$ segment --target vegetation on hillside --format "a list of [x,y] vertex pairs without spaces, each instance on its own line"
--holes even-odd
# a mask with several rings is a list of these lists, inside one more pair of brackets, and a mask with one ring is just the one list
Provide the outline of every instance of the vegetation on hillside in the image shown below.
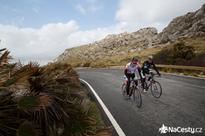
[[199,37],[195,38],[187,38],[179,39],[178,41],[174,42],[169,45],[165,47],[158,53],[154,55],[155,60],[158,64],[162,64],[177,65],[196,66],[205,66],[205,37]]
[[[61,63],[68,63],[75,67],[104,67],[115,66],[124,65],[134,56],[138,56],[141,63],[150,55],[153,55],[156,62],[156,63],[161,64],[172,65],[176,65],[197,66],[205,66],[205,37],[194,37],[190,38],[182,38],[175,42],[170,43],[166,44],[157,45],[154,47],[144,49],[140,51],[131,52],[127,52],[126,54],[121,55],[117,55],[113,54],[112,56],[104,56],[100,58],[86,59],[73,58],[73,57],[68,58],[60,62]],[[86,51],[86,46],[84,47]]]
[[82,59],[70,57],[69,58],[59,62],[60,63],[65,64],[69,63],[70,64],[74,67],[94,67],[92,68],[100,67],[104,67],[115,66],[124,65],[130,61],[133,56],[138,56],[141,62],[143,62],[146,58],[147,60],[147,56],[152,55],[153,55],[159,52],[164,47],[159,46],[155,46],[157,47],[149,48],[145,49],[145,50],[133,52],[127,52],[127,54],[121,55],[117,55],[113,54],[112,56],[105,56],[101,58],[94,58],[93,60],[89,59]]
[[110,135],[104,125],[100,117],[99,111],[94,102],[91,101],[87,96],[86,92],[80,86],[78,75],[69,64],[50,64],[41,68],[37,63],[30,63],[26,65],[23,65],[19,63],[10,64],[9,61],[11,58],[9,55],[10,52],[5,49],[1,49],[0,52],[0,135],[3,136],[76,136],[99,135]]

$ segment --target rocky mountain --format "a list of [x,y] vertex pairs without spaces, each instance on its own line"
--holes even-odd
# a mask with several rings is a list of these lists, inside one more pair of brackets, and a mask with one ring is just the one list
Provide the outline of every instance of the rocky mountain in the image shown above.
[[113,64],[116,60],[120,62],[133,55],[137,55],[141,57],[148,55],[152,55],[158,52],[161,48],[165,47],[162,45],[168,45],[170,41],[175,41],[180,38],[184,37],[188,37],[188,38],[192,37],[205,36],[205,3],[200,9],[194,12],[188,13],[182,16],[176,18],[172,20],[166,28],[164,28],[162,32],[158,34],[157,29],[152,27],[143,28],[135,32],[130,33],[126,32],[119,34],[106,36],[104,39],[88,44],[73,48],[67,49],[54,61],[58,62],[69,63],[75,66],[85,66],[83,65],[89,66],[93,64],[100,60],[102,64],[103,63],[109,61]]
[[60,55],[57,59],[57,61],[63,61],[67,59],[68,58],[75,58],[87,60],[94,60],[99,58],[106,57],[114,55],[123,55],[128,53],[131,52],[139,51],[154,46],[159,43],[159,42],[157,30],[158,29],[149,27],[150,28],[144,28],[132,33],[129,33],[125,32],[120,34],[114,35],[109,35],[107,36],[103,39],[99,41],[89,44],[74,48],[66,49],[64,53]]
[[179,38],[182,37],[188,37],[201,36],[205,36],[205,3],[200,9],[195,12],[190,12],[185,15],[177,17],[171,21],[167,27],[163,29],[163,30],[159,35],[160,40],[163,42],[174,41]]
[[131,52],[141,51],[141,50],[152,47],[159,43],[157,29],[152,27],[147,27],[149,28],[144,28],[139,30],[135,32],[129,33],[127,32],[115,35],[110,35],[106,36],[103,40],[97,41],[93,43],[73,48],[67,49],[66,49],[64,53],[59,56],[56,60],[59,61],[64,61],[69,59],[67,58],[89,60],[94,60],[98,58],[107,57],[109,57],[115,55],[124,55]]

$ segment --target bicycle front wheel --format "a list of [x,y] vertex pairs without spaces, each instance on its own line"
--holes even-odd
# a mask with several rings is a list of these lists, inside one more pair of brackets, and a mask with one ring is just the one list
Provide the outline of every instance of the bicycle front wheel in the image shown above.
[[122,95],[124,99],[128,96],[125,94],[127,94],[126,89],[126,85],[127,84],[123,83],[121,89]]
[[160,98],[160,97],[162,94],[162,89],[161,84],[157,81],[153,81],[153,83],[151,85],[151,91],[152,95],[156,98]]
[[141,94],[139,89],[135,88],[134,88],[132,96],[133,96],[133,100],[136,104],[136,105],[139,109],[142,105],[142,99]]

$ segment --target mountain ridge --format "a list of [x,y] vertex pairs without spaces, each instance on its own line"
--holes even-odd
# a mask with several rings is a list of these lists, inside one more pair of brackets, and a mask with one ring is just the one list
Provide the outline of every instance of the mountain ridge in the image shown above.
[[96,60],[112,61],[110,63],[116,64],[114,59],[113,61],[112,58],[113,56],[117,57],[121,57],[117,61],[121,62],[132,56],[132,55],[141,54],[140,58],[149,55],[153,55],[157,53],[164,47],[171,43],[176,41],[181,38],[201,37],[205,36],[205,3],[200,9],[194,12],[190,12],[184,15],[174,18],[168,25],[168,26],[163,29],[162,32],[158,33],[156,28],[152,27],[142,28],[135,32],[130,33],[126,32],[118,34],[113,34],[107,35],[104,39],[91,43],[80,46],[67,49],[60,55],[56,58],[55,62],[65,63],[69,63],[74,66],[90,66],[90,64],[95,67]]

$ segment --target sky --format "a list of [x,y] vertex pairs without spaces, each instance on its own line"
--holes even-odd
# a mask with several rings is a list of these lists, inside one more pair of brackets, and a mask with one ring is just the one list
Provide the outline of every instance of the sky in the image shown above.
[[196,10],[200,8],[204,2],[204,0],[0,0],[0,48],[8,48],[15,60],[21,60],[22,62],[37,61],[41,64],[44,64],[53,60],[65,50],[65,49],[93,42],[101,39],[110,34],[116,34],[127,31],[128,32],[133,32],[145,27],[156,27],[159,33],[174,18]]

